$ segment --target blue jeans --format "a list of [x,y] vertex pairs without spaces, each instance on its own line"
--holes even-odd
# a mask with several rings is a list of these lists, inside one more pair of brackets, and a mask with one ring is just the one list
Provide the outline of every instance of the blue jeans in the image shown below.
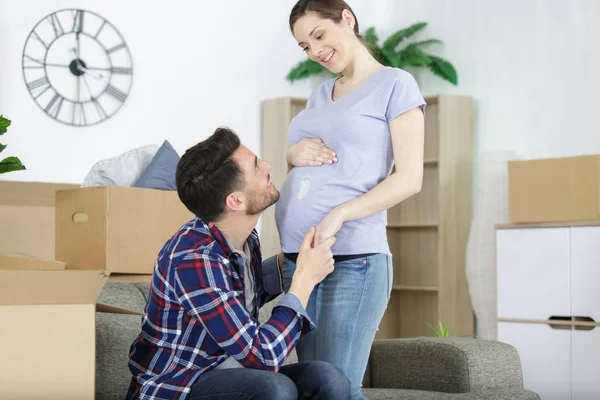
[[348,400],[350,396],[350,385],[348,380],[341,371],[330,364],[316,361],[308,363],[297,363],[281,367],[278,373],[248,368],[220,369],[214,369],[200,376],[192,386],[188,400],[294,400],[298,399],[331,400]]
[[[373,340],[390,298],[392,283],[392,260],[390,256],[379,253],[373,255],[336,262],[334,271],[315,287],[308,302],[307,311],[318,327],[300,339],[296,348],[299,361],[304,362],[316,360],[326,361],[338,367],[350,380],[352,400],[364,400],[361,387]],[[296,265],[293,261],[284,258],[282,269],[285,291],[289,290]]]

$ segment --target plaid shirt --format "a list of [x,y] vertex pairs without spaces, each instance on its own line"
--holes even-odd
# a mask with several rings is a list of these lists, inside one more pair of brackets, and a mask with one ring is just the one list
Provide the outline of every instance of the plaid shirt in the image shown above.
[[129,367],[133,375],[127,399],[184,399],[189,395],[192,385],[200,375],[214,368],[231,355],[244,367],[273,371],[278,371],[301,335],[315,328],[297,297],[288,293],[273,310],[271,317],[264,325],[258,325],[258,310],[266,302],[274,298],[283,291],[275,256],[262,263],[258,234],[253,230],[247,241],[251,253],[255,292],[255,312],[251,315],[245,305],[243,257],[231,249],[222,233],[213,225],[196,218],[185,225],[167,242],[159,254],[156,262],[149,296],[142,322],[142,331],[131,346]]

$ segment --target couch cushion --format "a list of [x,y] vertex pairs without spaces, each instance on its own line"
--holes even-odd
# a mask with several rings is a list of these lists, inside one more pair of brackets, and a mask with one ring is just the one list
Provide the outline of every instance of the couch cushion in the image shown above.
[[82,187],[93,186],[132,186],[139,178],[157,152],[160,147],[159,145],[152,144],[133,149],[116,156],[98,161],[94,164],[84,180]]
[[134,186],[137,187],[162,190],[176,190],[176,170],[180,157],[172,146],[169,141],[165,140],[164,142],[136,182]]
[[484,391],[477,393],[451,393],[433,392],[417,390],[391,389],[363,389],[363,393],[368,400],[541,400],[538,395],[530,391],[514,388],[507,388],[509,389]]
[[[100,313],[96,313],[96,359],[97,363],[96,376],[96,400],[121,400],[125,398],[131,377],[128,365],[129,352],[131,344],[140,332],[141,326],[141,316]],[[98,297],[98,301],[140,312],[144,311],[146,300],[139,288],[134,285],[126,283],[111,283],[106,284]]]

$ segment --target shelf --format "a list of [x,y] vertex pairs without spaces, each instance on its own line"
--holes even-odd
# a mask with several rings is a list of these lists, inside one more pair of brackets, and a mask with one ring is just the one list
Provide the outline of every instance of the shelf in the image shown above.
[[438,228],[439,224],[435,223],[406,223],[402,222],[398,223],[392,222],[393,223],[388,223],[387,227],[390,228],[396,228],[400,229],[404,228],[408,229],[427,228],[434,229]]
[[434,286],[425,286],[405,285],[393,285],[392,288],[393,291],[412,291],[431,292],[435,292],[439,291],[439,288]]
[[438,164],[438,160],[432,159],[427,159],[425,160],[424,161],[424,166],[437,166]]

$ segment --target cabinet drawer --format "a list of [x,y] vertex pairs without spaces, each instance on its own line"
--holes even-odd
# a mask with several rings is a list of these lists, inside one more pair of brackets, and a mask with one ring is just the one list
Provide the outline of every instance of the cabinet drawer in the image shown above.
[[596,327],[592,330],[579,330],[582,328],[572,331],[572,340],[571,344],[572,352],[572,400],[600,399],[600,327]]
[[570,228],[526,228],[524,229],[502,229],[497,231],[496,240],[496,253],[498,318],[505,318],[546,320],[553,316],[569,316],[571,312],[570,305],[570,251],[569,246]]
[[554,329],[545,324],[536,324],[502,322],[498,323],[498,341],[510,344],[516,348],[520,356],[523,373],[524,388],[537,392],[543,400],[567,400],[571,398],[571,331],[563,329]]
[[571,227],[571,314],[575,317],[590,317],[596,322],[600,322],[600,292],[597,287],[600,281],[600,227],[595,226],[593,227]]

